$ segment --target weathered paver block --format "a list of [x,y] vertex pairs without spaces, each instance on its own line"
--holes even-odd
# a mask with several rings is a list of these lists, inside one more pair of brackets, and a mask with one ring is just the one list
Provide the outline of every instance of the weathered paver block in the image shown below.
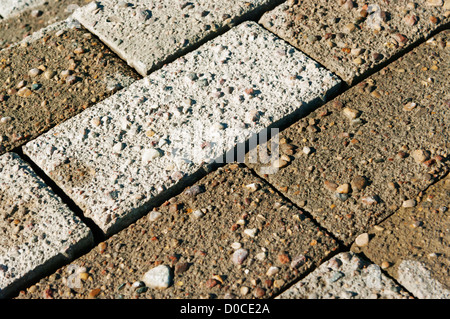
[[118,90],[130,84],[141,77],[137,73],[94,37],[75,20],[70,19],[51,25],[28,37],[19,43],[0,52],[0,154],[10,151],[43,133],[57,124],[79,113],[91,105],[111,95]]
[[17,289],[38,278],[53,267],[59,267],[63,264],[72,261],[75,254],[93,245],[93,238],[91,232],[81,221],[41,179],[35,174],[33,170],[14,153],[8,153],[0,156],[0,299],[17,292]]
[[128,1],[112,0],[102,0],[84,7],[74,13],[75,17],[88,29],[97,36],[133,67],[143,76],[161,66],[170,59],[181,55],[202,42],[225,30],[231,25],[243,21],[245,17],[262,11],[270,5],[275,5],[282,2],[278,0],[228,0],[225,6],[222,2],[207,0],[174,2],[170,0],[132,0]]
[[250,22],[242,24],[191,53],[177,60],[75,117],[63,123],[25,146],[23,151],[36,163],[83,209],[86,215],[94,220],[105,233],[111,233],[121,228],[149,209],[151,202],[162,196],[166,196],[172,187],[186,181],[198,171],[204,163],[209,163],[270,125],[277,125],[291,114],[308,108],[339,87],[340,81],[313,61],[255,23]]
[[0,8],[0,16],[4,19],[19,13],[28,9],[30,9],[40,5],[44,3],[46,1],[44,0],[2,0]]
[[423,193],[416,207],[404,207],[379,225],[368,232],[369,240],[366,246],[360,247],[353,244],[352,251],[362,252],[374,262],[382,267],[393,277],[416,297],[423,299],[450,299],[450,238],[449,234],[450,224],[449,213],[450,199],[450,176],[433,185]]
[[334,250],[338,248],[337,242],[304,215],[302,211],[276,193],[270,186],[251,173],[249,169],[235,164],[229,164],[224,167],[212,172],[176,197],[172,198],[129,227],[114,235],[87,254],[66,266],[21,293],[18,298],[43,298],[46,288],[50,291],[53,298],[147,298],[181,299],[200,298],[270,298],[283,289],[300,275],[317,266]]
[[310,274],[290,288],[279,295],[276,299],[403,299],[412,298],[405,289],[397,284],[391,279],[384,274],[379,266],[368,261],[351,252],[343,252],[333,257],[328,261],[322,264]]
[[412,46],[416,42],[426,38],[435,30],[446,25],[450,22],[450,0],[443,1],[425,0],[417,2],[406,0],[385,1],[381,0],[375,0],[371,1],[359,0],[320,1],[312,0],[301,1],[291,0],[264,14],[260,21],[262,25],[304,52],[340,77],[349,84],[355,83],[366,76],[368,72]]
[[90,0],[52,0],[43,2],[41,5],[34,6],[12,16],[6,19],[0,20],[0,50],[8,47],[20,41],[24,38],[39,30],[57,22],[67,19],[73,12],[77,8],[92,1]]
[[[357,236],[390,215],[403,205],[412,205],[418,194],[448,172],[450,112],[449,105],[449,31],[439,34],[359,85],[355,86],[281,133],[279,150],[284,161],[275,161],[281,168],[273,174],[264,175],[267,180],[295,203],[309,212],[325,228],[347,244],[351,243]],[[260,168],[266,168],[268,164],[255,164],[257,157],[250,153],[249,164],[261,175]]]

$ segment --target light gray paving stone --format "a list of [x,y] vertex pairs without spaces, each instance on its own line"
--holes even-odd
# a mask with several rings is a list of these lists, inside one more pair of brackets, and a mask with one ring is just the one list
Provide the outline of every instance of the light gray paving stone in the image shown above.
[[310,274],[290,288],[278,296],[277,299],[382,299],[406,299],[412,297],[404,289],[384,274],[379,266],[368,261],[351,252],[343,252],[334,257],[320,266]]
[[101,0],[83,7],[75,12],[74,16],[89,30],[96,35],[106,44],[140,73],[144,76],[162,65],[170,58],[179,56],[202,41],[215,35],[252,14],[261,12],[271,6],[281,3],[281,0],[228,0],[225,4],[219,1],[206,0],[186,1],[158,0],[131,0],[127,1],[115,0]]
[[140,81],[58,126],[26,145],[23,150],[39,166],[83,209],[87,217],[92,218],[106,234],[114,232],[131,222],[148,210],[153,201],[168,195],[172,188],[185,182],[206,164],[221,156],[237,144],[242,143],[265,128],[278,125],[294,114],[312,106],[339,88],[340,82],[336,77],[300,52],[253,22],[243,24],[157,71]]
[[92,245],[93,239],[91,232],[34,172],[27,163],[23,161],[14,153],[6,153],[0,157],[0,298],[7,296],[25,284],[43,275],[49,268],[58,266],[73,259],[74,254]]
[[6,18],[18,13],[19,13],[25,10],[30,9],[36,6],[43,4],[46,0],[3,0],[1,1],[0,12],[0,16],[4,18]]

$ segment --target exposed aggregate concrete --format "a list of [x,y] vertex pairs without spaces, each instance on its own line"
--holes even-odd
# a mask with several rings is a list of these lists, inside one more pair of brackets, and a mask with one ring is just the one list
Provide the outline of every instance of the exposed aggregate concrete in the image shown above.
[[[268,181],[295,203],[311,213],[318,222],[346,244],[351,243],[356,237],[381,221],[403,206],[415,206],[417,195],[448,172],[450,112],[449,105],[449,32],[444,31],[362,83],[348,90],[280,134],[280,154],[285,157],[280,169],[273,174],[263,175]],[[249,163],[261,175],[260,168],[269,165]],[[256,154],[250,154],[249,161],[256,162]]]
[[31,168],[14,153],[8,153],[0,156],[0,299],[9,296],[20,288],[42,276],[49,269],[60,266],[71,261],[78,252],[92,247],[93,241],[92,233],[34,172]]
[[450,23],[450,1],[424,1],[396,0],[392,1],[376,0],[371,1],[359,0],[320,0],[290,0],[274,9],[264,14],[259,23],[301,50],[339,76],[349,84],[356,83],[373,69],[411,47],[418,41],[425,39],[434,31]]
[[79,113],[90,106],[102,100],[141,77],[73,19],[68,19],[50,26],[24,39],[20,43],[0,52],[0,154],[7,152],[38,136],[52,127]]
[[293,280],[310,269],[316,267],[333,251],[338,248],[337,242],[305,216],[303,212],[281,197],[268,185],[245,168],[235,164],[229,164],[210,174],[140,219],[134,224],[103,242],[95,249],[20,293],[17,298],[21,299],[56,298],[97,298],[106,299],[139,298],[196,298],[270,298],[283,289]]
[[84,5],[92,1],[90,0],[48,0],[41,4],[20,12],[7,19],[0,20],[0,50],[8,47],[22,40],[33,33],[42,29],[59,21],[63,21],[69,17],[77,7]]
[[340,82],[336,77],[296,50],[255,23],[250,22],[242,24],[191,53],[175,61],[93,107],[63,123],[25,146],[23,151],[61,187],[105,233],[110,234],[126,226],[148,210],[152,203],[169,193],[172,187],[180,187],[202,168],[235,147],[269,126],[277,124],[295,113],[316,105],[339,87]]
[[279,295],[276,299],[407,299],[412,298],[404,288],[397,284],[391,279],[384,274],[379,266],[368,261],[351,252],[343,252],[333,257],[328,261],[324,263],[303,279]]
[[170,59],[181,55],[200,43],[226,30],[231,26],[244,21],[244,18],[262,11],[270,5],[277,5],[281,0],[228,0],[225,4],[214,0],[180,1],[175,3],[171,0],[131,0],[127,1],[115,0],[102,0],[83,7],[75,12],[74,16],[86,27],[133,67],[143,76],[160,67]]
[[450,176],[431,186],[427,191],[422,193],[416,207],[403,207],[392,216],[368,232],[369,240],[363,247],[352,245],[352,251],[362,252],[374,262],[382,267],[395,279],[415,296],[422,299],[450,299],[450,220],[449,216],[450,196]]

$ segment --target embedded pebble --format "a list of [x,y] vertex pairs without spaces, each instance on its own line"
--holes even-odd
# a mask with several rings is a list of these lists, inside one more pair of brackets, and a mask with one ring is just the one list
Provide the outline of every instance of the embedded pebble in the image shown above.
[[232,262],[236,265],[241,265],[248,256],[248,252],[246,249],[240,248],[235,251],[232,256]]
[[411,199],[403,201],[402,206],[402,207],[409,208],[416,206],[416,201],[414,199]]
[[362,247],[366,246],[369,242],[369,237],[368,233],[363,233],[356,237],[355,242],[356,245],[360,247]]
[[32,68],[34,69],[31,69],[28,73],[30,77],[35,77],[39,75],[39,73],[40,75],[42,71],[41,70],[37,68]]
[[160,265],[154,268],[153,268],[146,272],[142,278],[142,280],[145,284],[147,286],[151,288],[160,289],[165,289],[169,287],[172,283],[172,272],[170,267],[166,265]]

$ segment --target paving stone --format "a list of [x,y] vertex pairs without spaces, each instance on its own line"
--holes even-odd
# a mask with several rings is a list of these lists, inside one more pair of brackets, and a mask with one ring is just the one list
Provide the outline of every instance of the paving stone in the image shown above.
[[161,0],[156,2],[151,0],[132,0],[128,1],[112,0],[102,0],[76,11],[74,15],[82,24],[116,52],[143,76],[158,68],[171,59],[187,52],[197,45],[226,30],[231,26],[243,21],[247,18],[282,2],[278,0],[228,0],[226,6],[219,2],[208,0],[199,0],[194,2],[182,1],[175,3],[170,0]]
[[433,185],[423,193],[415,207],[401,208],[398,212],[368,232],[370,240],[367,246],[362,247],[352,246],[353,251],[362,252],[375,263],[381,266],[394,278],[417,298],[426,299],[450,299],[450,244],[449,230],[450,226],[449,212],[450,200],[450,176]]
[[4,19],[17,14],[26,10],[29,9],[33,8],[42,4],[46,1],[44,0],[2,0],[1,6],[0,9],[0,16]]
[[[129,227],[114,235],[96,248],[20,294],[17,298],[41,299],[46,288],[51,289],[53,298],[89,298],[90,291],[102,289],[96,298],[154,298],[163,299],[236,298],[254,299],[255,293],[262,298],[270,298],[283,289],[296,278],[310,269],[318,266],[338,246],[332,238],[304,215],[302,211],[276,193],[270,186],[251,173],[249,169],[235,164],[229,164],[212,172],[192,186],[187,188],[179,195],[172,198]],[[153,277],[148,284],[163,281],[162,290],[144,285],[151,273]],[[246,250],[245,256],[238,265],[233,262],[236,252]],[[253,236],[249,236],[247,229],[255,229]],[[251,189],[250,184],[258,184],[257,190]],[[84,280],[79,275],[85,271]]]
[[84,5],[90,2],[92,0],[49,0],[51,1],[46,1],[41,4],[25,10],[10,17],[8,19],[0,20],[0,50],[20,41],[24,38],[41,29],[60,21],[67,19],[77,7]]
[[408,0],[398,0],[392,1],[374,0],[369,2],[361,0],[317,1],[313,0],[301,1],[292,0],[287,2],[264,14],[260,21],[262,25],[301,50],[339,76],[349,84],[356,83],[378,66],[395,57],[412,47],[415,43],[428,37],[432,32],[449,24],[450,20],[449,2],[439,1],[434,5],[429,1],[412,2]]
[[340,83],[333,75],[308,58],[253,22],[242,24],[191,53],[164,67],[77,116],[61,124],[26,145],[23,150],[36,163],[80,206],[88,217],[93,219],[106,234],[113,233],[148,211],[151,205],[193,178],[198,172],[238,144],[243,142],[271,125],[278,125],[295,113],[315,105],[338,88]]
[[[279,149],[275,143],[272,153],[284,156],[286,162],[284,166],[270,173],[268,164],[257,163],[260,157],[255,151],[247,158],[250,166],[296,204],[308,211],[325,228],[347,244],[351,243],[355,238],[393,213],[407,201],[416,199],[417,195],[448,172],[449,138],[449,68],[449,31],[444,31],[360,84],[350,89],[284,131],[279,136]],[[266,175],[261,174],[260,168],[266,168]]]
[[92,233],[34,172],[31,168],[14,153],[8,153],[0,156],[0,299],[15,293],[18,289],[43,275],[47,272],[71,261],[77,253],[92,246],[93,240]]
[[303,279],[275,298],[278,299],[407,299],[412,298],[407,291],[384,274],[379,266],[368,261],[351,252],[343,252],[333,257],[328,261],[324,263]]
[[0,52],[0,154],[7,152],[38,136],[52,127],[80,112],[140,78],[138,74],[73,19],[68,19],[47,27],[21,41],[20,44],[12,46]]

